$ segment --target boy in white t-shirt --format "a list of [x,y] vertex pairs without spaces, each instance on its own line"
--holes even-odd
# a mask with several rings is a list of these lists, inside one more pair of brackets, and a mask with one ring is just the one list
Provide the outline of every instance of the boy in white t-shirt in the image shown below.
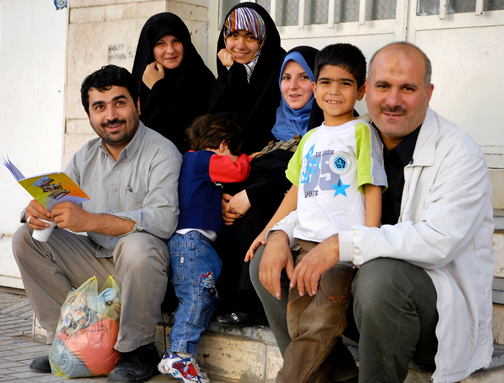
[[[334,44],[323,49],[316,57],[313,90],[318,105],[324,113],[324,123],[304,136],[286,171],[287,178],[294,184],[277,213],[282,216],[297,207],[299,223],[294,232],[301,248],[296,265],[319,243],[336,233],[346,230],[357,224],[379,227],[381,218],[381,195],[386,185],[386,176],[383,166],[382,144],[375,129],[353,115],[355,102],[363,98],[366,67],[365,57],[357,47],[349,44]],[[292,341],[285,351],[284,364],[277,377],[277,382],[328,382],[332,361],[326,358],[336,346],[343,359],[349,355],[340,339],[347,324],[347,312],[351,297],[351,285],[356,268],[350,263],[339,262],[321,276],[319,291],[301,296],[296,285],[290,289],[287,319],[289,332]]]

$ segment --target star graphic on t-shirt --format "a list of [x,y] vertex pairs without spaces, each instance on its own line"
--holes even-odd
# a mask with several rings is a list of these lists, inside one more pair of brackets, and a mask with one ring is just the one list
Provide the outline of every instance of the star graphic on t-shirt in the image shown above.
[[335,197],[339,194],[341,194],[347,197],[346,191],[345,190],[351,185],[344,185],[341,181],[341,179],[340,179],[337,185],[330,185],[331,187],[335,189],[335,193],[333,197]]

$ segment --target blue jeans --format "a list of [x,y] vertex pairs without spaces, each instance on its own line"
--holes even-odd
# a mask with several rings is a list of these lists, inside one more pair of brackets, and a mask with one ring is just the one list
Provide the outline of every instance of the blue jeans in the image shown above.
[[179,352],[196,355],[201,336],[208,326],[218,296],[215,284],[221,272],[221,262],[217,254],[212,247],[209,240],[202,234],[197,231],[191,231],[183,235],[177,233],[172,236],[168,243],[172,267],[172,281],[179,304],[174,315],[174,324],[169,335],[169,352]]

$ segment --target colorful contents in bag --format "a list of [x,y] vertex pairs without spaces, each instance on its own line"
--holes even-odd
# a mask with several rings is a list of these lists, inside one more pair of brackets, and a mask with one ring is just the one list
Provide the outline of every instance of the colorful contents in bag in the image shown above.
[[68,378],[87,377],[103,375],[108,375],[120,359],[120,353],[114,349],[118,334],[121,309],[121,294],[118,286],[111,275],[102,288],[102,292],[98,294],[96,277],[91,278],[75,291],[70,292],[61,310],[60,320],[56,332],[56,337],[51,349],[49,359],[53,373]]

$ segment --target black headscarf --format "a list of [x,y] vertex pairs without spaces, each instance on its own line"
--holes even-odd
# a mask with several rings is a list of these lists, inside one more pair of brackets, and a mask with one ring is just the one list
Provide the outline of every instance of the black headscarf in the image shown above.
[[[279,105],[281,96],[278,84],[278,78],[283,56],[285,52],[281,47],[280,36],[274,22],[266,10],[258,4],[248,2],[238,4],[229,11],[225,18],[226,20],[235,9],[245,7],[252,9],[260,15],[266,25],[266,37],[257,63],[252,73],[249,84],[244,65],[235,62],[229,69],[222,65],[221,61],[217,57],[217,64],[218,78],[211,99],[208,111],[213,114],[224,112],[232,116],[233,120],[242,128],[244,136],[245,152],[250,153],[261,150],[270,140],[274,139],[271,130],[275,122],[276,110]],[[217,52],[225,48],[223,34],[224,26],[218,38]]]
[[[185,140],[185,129],[199,116],[205,114],[215,81],[215,77],[205,64],[192,43],[189,31],[183,21],[176,14],[166,12],[154,15],[148,20],[142,29],[140,35],[132,72],[139,87],[141,110],[140,118],[145,125],[160,133],[173,142],[182,153],[188,151],[188,146]],[[164,79],[160,80],[149,90],[142,80],[146,66],[154,61],[153,48],[160,38],[166,35],[173,35],[181,41],[184,48],[183,58],[178,68],[164,70],[165,75]]]

